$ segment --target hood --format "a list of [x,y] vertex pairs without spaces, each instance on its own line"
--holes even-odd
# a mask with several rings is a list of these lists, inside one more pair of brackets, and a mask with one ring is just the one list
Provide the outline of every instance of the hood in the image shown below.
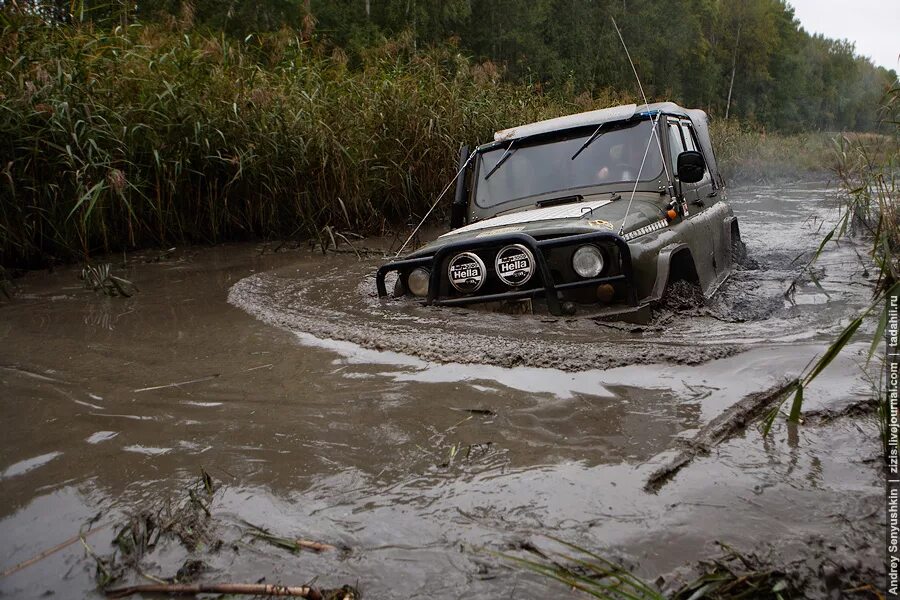
[[[601,194],[587,197],[580,201],[557,206],[523,209],[480,220],[442,235],[409,256],[414,256],[431,254],[442,245],[467,239],[478,239],[511,233],[524,233],[539,239],[553,236],[586,233],[601,230],[619,232],[627,208],[630,194],[620,195]],[[644,193],[638,192],[634,197],[625,228],[625,234],[658,222],[664,217],[664,204],[659,193]]]

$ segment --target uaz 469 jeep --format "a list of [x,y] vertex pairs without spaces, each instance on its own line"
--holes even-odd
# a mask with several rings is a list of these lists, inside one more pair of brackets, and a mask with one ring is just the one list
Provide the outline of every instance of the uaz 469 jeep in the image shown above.
[[644,320],[653,302],[660,300],[670,283],[681,278],[697,283],[705,296],[711,296],[732,270],[732,250],[741,247],[737,221],[725,200],[724,185],[711,144],[706,114],[668,102],[641,106],[633,104],[561,117],[496,132],[493,142],[477,147],[471,155],[464,146],[460,153],[460,172],[451,211],[451,231],[404,257],[380,267],[375,278],[379,296],[387,296],[386,274],[397,272],[394,295],[417,298],[434,305],[504,304],[523,301],[545,307],[556,316],[580,311]]

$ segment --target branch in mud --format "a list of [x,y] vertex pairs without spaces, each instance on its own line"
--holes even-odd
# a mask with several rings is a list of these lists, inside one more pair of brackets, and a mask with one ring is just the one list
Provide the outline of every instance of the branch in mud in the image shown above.
[[[300,538],[293,538],[278,536],[273,534],[268,530],[264,528],[253,524],[247,521],[242,522],[250,528],[250,535],[256,538],[267,542],[275,546],[283,548],[295,553],[305,550],[309,550],[318,553],[339,550],[336,546],[322,542]],[[349,552],[349,548],[342,548],[345,552]]]
[[105,591],[107,598],[124,598],[134,594],[143,593],[160,593],[174,595],[192,595],[208,593],[267,596],[298,597],[310,600],[357,600],[362,597],[354,587],[347,586],[334,590],[321,590],[308,586],[287,586],[267,584],[246,584],[234,583],[212,584],[197,583],[199,584],[146,584],[110,589]]
[[[360,261],[364,256],[373,255],[385,256],[384,251],[379,251],[366,248],[358,248],[350,241],[349,237],[353,237],[359,240],[365,239],[364,237],[355,232],[340,232],[330,226],[327,225],[320,230],[316,232],[318,243],[310,240],[310,247],[320,249],[323,255],[329,252],[338,254],[345,253],[350,253],[355,254]],[[340,249],[338,240],[340,240],[350,247],[350,250],[344,250]],[[321,232],[327,233],[327,237],[323,236]]]
[[650,475],[644,487],[645,491],[655,493],[682,468],[694,460],[697,456],[708,454],[712,448],[725,441],[744,429],[748,423],[759,417],[772,405],[777,403],[797,385],[795,381],[787,381],[767,390],[746,396],[702,428],[693,438],[684,442],[685,447],[678,452]]

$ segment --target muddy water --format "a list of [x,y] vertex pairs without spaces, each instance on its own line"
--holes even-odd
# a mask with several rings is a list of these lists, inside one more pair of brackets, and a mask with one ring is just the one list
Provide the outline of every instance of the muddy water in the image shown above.
[[[769,441],[750,429],[687,467],[655,495],[643,491],[644,482],[672,448],[742,398],[798,373],[867,299],[870,287],[852,244],[829,247],[820,260],[819,286],[802,279],[789,300],[783,296],[832,213],[824,184],[736,189],[730,196],[751,256],[757,263],[738,270],[711,302],[664,308],[647,327],[604,324],[585,318],[495,315],[380,301],[372,295],[375,259],[244,246],[131,256],[117,270],[141,289],[132,299],[104,298],[82,289],[72,268],[19,279],[16,300],[0,306],[0,403],[6,439],[0,450],[0,566],[3,571],[72,536],[96,514],[99,526],[168,497],[179,497],[203,466],[221,485],[213,507],[224,549],[194,553],[210,565],[206,580],[302,583],[314,577],[325,587],[357,583],[369,597],[542,597],[556,588],[485,553],[527,540],[547,546],[546,534],[561,536],[619,559],[650,579],[716,552],[715,539],[749,551],[765,546],[786,560],[798,557],[812,573],[827,561],[872,582],[881,567],[877,427],[873,419],[846,419],[789,429],[779,426]],[[80,596],[94,593],[94,562],[79,543],[0,580],[0,592],[9,597]],[[867,344],[853,345],[808,393],[808,409],[837,409],[865,398],[869,391],[860,365]],[[321,540],[350,548],[347,552],[295,555],[241,536],[243,519],[280,534]],[[190,553],[172,541],[145,557],[141,569],[156,576],[172,576]],[[110,552],[111,528],[89,538],[96,553]]]

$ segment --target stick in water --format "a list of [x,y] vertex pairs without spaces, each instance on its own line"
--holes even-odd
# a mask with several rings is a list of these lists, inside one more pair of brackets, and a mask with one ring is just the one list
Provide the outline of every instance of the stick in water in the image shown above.
[[174,387],[178,387],[195,383],[208,381],[219,377],[219,374],[212,374],[212,375],[196,379],[162,385],[141,388],[133,390],[134,393],[137,393],[162,389]]
[[333,551],[337,549],[335,546],[326,543],[303,539],[297,539],[296,543],[299,547],[308,549],[317,552]]
[[57,545],[44,551],[37,555],[27,560],[23,561],[12,567],[0,573],[0,578],[4,578],[42,560],[47,557],[77,542],[83,537],[87,537],[108,527],[107,524],[84,533],[76,535]]
[[310,600],[325,600],[329,598],[336,600],[356,600],[360,596],[351,586],[346,586],[338,590],[326,590],[320,591],[309,586],[287,586],[267,584],[211,584],[199,583],[197,584],[148,584],[109,589],[105,591],[108,598],[122,598],[139,593],[156,593],[180,595],[194,595],[203,593],[298,597]]

